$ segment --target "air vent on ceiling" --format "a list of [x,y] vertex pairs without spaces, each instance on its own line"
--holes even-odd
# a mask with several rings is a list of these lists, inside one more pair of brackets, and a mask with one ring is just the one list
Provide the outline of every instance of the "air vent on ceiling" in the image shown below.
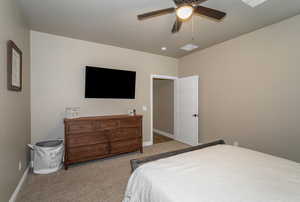
[[265,2],[266,1],[268,0],[242,0],[243,2],[252,7],[255,7]]
[[180,48],[181,49],[187,51],[191,51],[196,49],[200,47],[199,46],[192,44],[188,44]]

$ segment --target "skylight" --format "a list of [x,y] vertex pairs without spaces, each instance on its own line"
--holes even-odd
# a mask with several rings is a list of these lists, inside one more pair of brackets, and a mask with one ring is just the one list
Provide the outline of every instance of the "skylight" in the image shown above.
[[267,1],[268,0],[242,0],[243,2],[252,7],[255,7]]
[[180,48],[181,49],[187,51],[191,51],[195,49],[199,48],[199,46],[192,44],[188,44]]

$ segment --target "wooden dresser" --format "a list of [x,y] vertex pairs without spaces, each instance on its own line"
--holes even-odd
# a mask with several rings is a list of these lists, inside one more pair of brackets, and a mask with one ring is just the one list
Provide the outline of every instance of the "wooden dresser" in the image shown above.
[[133,116],[125,115],[117,115],[113,116],[83,117],[82,118],[68,119],[64,119],[65,129],[65,160],[64,165],[66,170],[70,164],[91,160],[113,156],[119,154],[137,151],[143,152],[142,141],[142,116],[140,115]]

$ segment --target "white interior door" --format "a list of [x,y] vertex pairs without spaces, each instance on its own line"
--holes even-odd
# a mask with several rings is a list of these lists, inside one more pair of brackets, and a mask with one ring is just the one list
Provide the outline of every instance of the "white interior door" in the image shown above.
[[198,117],[199,119],[198,112],[198,86],[199,76],[192,76],[190,77],[186,77],[175,80],[175,135],[175,139],[182,142],[193,146],[198,145]]

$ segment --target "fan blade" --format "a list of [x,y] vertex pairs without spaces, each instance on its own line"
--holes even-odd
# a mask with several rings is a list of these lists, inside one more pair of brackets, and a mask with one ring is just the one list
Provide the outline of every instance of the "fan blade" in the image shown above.
[[176,9],[174,8],[166,8],[168,9],[164,9],[151,12],[143,14],[137,16],[139,20],[143,20],[153,17],[155,17],[171,13],[175,12]]
[[224,13],[224,12],[209,8],[201,6],[197,6],[194,8],[194,12],[197,14],[203,15],[205,16],[219,20],[223,19],[226,15],[226,13]]
[[179,18],[177,18],[174,24],[172,29],[172,33],[176,33],[179,32],[180,28],[181,28],[182,22]]

